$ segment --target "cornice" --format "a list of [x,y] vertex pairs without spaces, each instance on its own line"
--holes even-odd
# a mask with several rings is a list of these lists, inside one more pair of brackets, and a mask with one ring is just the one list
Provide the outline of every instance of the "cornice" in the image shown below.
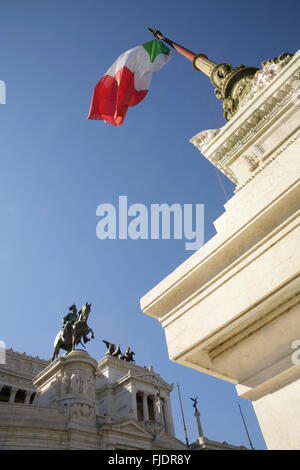
[[53,362],[52,362],[38,374],[33,378],[33,384],[37,387],[39,387],[41,379],[44,383],[53,377],[53,375],[64,368],[65,365],[75,363],[73,364],[84,363],[88,364],[96,370],[97,364],[96,360],[91,357],[86,351],[75,350],[70,353],[66,353],[58,358]]
[[[257,72],[260,78],[256,80],[254,89],[250,99],[244,103],[241,109],[229,122],[219,129],[211,129],[199,133],[190,140],[210,162],[226,175],[236,185],[238,190],[246,184],[232,169],[231,164],[245,152],[267,130],[280,119],[280,117],[290,109],[299,107],[299,99],[295,100],[295,85],[300,79],[300,49],[291,60],[285,60],[280,68],[276,63],[272,74],[268,68],[265,72],[265,79],[262,79],[264,71]],[[247,182],[253,179],[266,165],[262,162],[270,156],[270,151],[262,155],[244,155],[248,162],[250,175]],[[258,166],[258,171],[253,172]]]
[[[270,93],[266,100],[253,110],[250,115],[246,117],[239,127],[229,136],[226,135],[229,127],[233,122],[226,124],[223,128],[210,130],[201,132],[189,140],[203,153],[203,155],[207,158],[214,164],[222,165],[232,158],[233,154],[237,153],[253,135],[257,135],[264,125],[271,120],[282,107],[293,96],[295,91],[292,85],[295,81],[300,79],[300,70],[297,70],[289,79],[289,80],[281,85],[276,94]],[[243,117],[239,113],[235,119]],[[259,100],[259,96],[255,98]],[[249,105],[255,104],[251,102]]]
[[41,358],[37,355],[38,356],[32,356],[25,353],[26,352],[22,353],[16,351],[11,348],[6,350],[6,354],[14,358],[16,358],[24,360],[29,360],[32,362],[37,362],[45,364],[49,364],[49,360],[46,360]]
[[111,368],[119,370],[125,373],[124,375],[116,381],[113,387],[117,386],[122,383],[132,380],[154,385],[159,385],[169,391],[173,390],[173,386],[169,384],[161,378],[161,376],[152,370],[119,359],[112,356],[106,356],[98,362],[98,367],[96,375],[101,375],[103,370]]

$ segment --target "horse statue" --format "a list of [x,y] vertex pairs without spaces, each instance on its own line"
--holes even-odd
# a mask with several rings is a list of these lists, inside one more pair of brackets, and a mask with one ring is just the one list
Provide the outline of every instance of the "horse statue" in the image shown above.
[[106,356],[120,357],[122,354],[119,343],[116,347],[116,345],[105,340],[102,340],[102,342],[104,342],[107,348],[107,351],[105,355]]
[[[54,343],[53,354],[51,360],[52,363],[55,360],[59,353],[61,349],[67,351],[68,353],[75,349],[76,345],[80,343],[85,349],[85,345],[81,341],[82,338],[85,344],[86,343],[94,338],[94,333],[92,329],[87,325],[87,321],[91,310],[91,305],[86,302],[77,313],[76,305],[74,304],[69,308],[70,312],[63,318],[63,328],[59,332],[56,337]],[[90,338],[87,336],[91,334]]]
[[128,347],[123,355],[119,355],[119,359],[124,360],[131,363],[135,363],[135,361],[133,357],[135,354],[134,352],[130,350],[130,347]]

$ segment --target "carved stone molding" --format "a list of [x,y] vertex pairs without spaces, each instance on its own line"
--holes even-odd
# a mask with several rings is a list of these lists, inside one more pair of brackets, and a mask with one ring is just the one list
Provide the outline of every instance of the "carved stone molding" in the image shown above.
[[81,403],[75,403],[70,406],[69,415],[71,419],[73,418],[81,420],[79,421],[85,420],[87,421],[91,420],[96,419],[96,415],[95,408],[87,404]]
[[164,432],[164,426],[161,422],[155,421],[151,421],[149,420],[144,423],[147,428],[155,435],[159,435]]
[[[297,91],[294,84],[300,81],[300,50],[293,56],[285,52],[278,58],[263,63],[263,69],[257,72],[252,81],[251,90],[240,110],[229,123],[219,129],[212,129],[201,132],[190,140],[202,153],[205,157],[237,185],[237,192],[266,167],[265,160],[274,159],[273,151],[277,151],[277,147],[288,145],[284,140],[294,141],[292,136],[297,130],[295,123],[299,122],[297,115],[299,111],[299,100],[295,98]],[[291,121],[292,125],[286,124],[284,128],[285,135],[277,133],[276,127],[279,118],[285,122]]]
[[277,96],[271,96],[261,109],[256,109],[246,122],[244,122],[242,127],[237,130],[231,139],[227,140],[225,144],[214,154],[211,160],[213,163],[218,160],[223,163],[231,159],[231,158],[235,152],[243,147],[248,139],[253,135],[258,133],[265,123],[269,121],[284,104],[286,102],[291,98],[294,93],[294,90],[292,84],[295,80],[300,78],[300,70],[289,82],[282,86],[281,91]]
[[273,79],[279,74],[282,69],[291,59],[294,55],[287,53],[283,53],[278,57],[271,60],[267,60],[262,63],[262,69],[256,72],[251,83],[251,87],[248,95],[243,98],[240,103],[240,108],[244,107],[247,103],[260,93],[260,91],[270,84]]
[[283,145],[280,148],[271,158],[260,164],[260,165],[252,176],[247,179],[243,184],[238,185],[235,189],[234,193],[236,193],[242,189],[248,183],[259,173],[267,166],[271,163],[282,153],[299,138],[300,138],[300,132],[297,132],[297,133],[293,135],[291,139],[290,139]]
[[209,129],[211,130],[206,130],[199,133],[193,138],[193,142],[192,143],[203,153],[209,144],[216,136],[220,131],[222,129]]
[[246,154],[245,153],[244,158],[248,164],[251,172],[255,170],[259,165],[260,164],[260,160],[257,156],[256,154],[252,153],[248,154]]
[[[248,95],[241,102],[241,108],[244,107],[254,98],[267,87],[270,83],[280,72],[285,65],[290,61],[293,56],[287,53],[285,53],[277,58],[263,62],[264,65],[262,70],[258,70],[255,74],[251,83],[251,88]],[[199,133],[190,140],[202,153],[213,140],[226,126],[226,125],[221,128],[206,130]],[[261,115],[255,115],[251,117],[250,128],[252,124],[257,124],[260,120]],[[274,102],[272,107],[272,99],[270,103],[266,103],[263,108],[263,111],[269,111],[277,104]],[[295,75],[293,82],[299,79],[300,75],[299,73]],[[291,82],[290,84],[289,91],[294,92]]]
[[223,100],[224,116],[227,122],[232,118],[239,109],[240,103],[248,94],[251,88],[251,83],[254,75],[258,69],[253,67],[248,67],[241,65],[235,68],[228,64],[223,63],[221,64],[217,64],[213,69],[210,77],[212,82],[215,87],[215,93],[218,98]]

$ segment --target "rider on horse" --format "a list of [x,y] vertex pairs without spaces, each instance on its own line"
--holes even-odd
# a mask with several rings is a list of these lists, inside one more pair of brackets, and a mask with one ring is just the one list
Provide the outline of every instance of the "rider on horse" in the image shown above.
[[77,319],[77,309],[75,303],[73,303],[69,308],[69,313],[64,316],[62,320],[63,324],[63,325],[62,329],[64,330],[68,328],[70,326],[74,324]]
[[[60,349],[67,351],[68,353],[75,349],[76,345],[80,343],[85,347],[81,340],[82,338],[85,343],[91,340],[94,336],[93,330],[87,325],[87,321],[91,310],[91,304],[85,303],[78,312],[74,302],[69,308],[69,312],[63,317],[62,321],[63,325],[56,337],[54,343],[53,353],[51,361],[54,361],[57,356],[58,356]],[[91,334],[91,338],[88,337],[89,332]]]

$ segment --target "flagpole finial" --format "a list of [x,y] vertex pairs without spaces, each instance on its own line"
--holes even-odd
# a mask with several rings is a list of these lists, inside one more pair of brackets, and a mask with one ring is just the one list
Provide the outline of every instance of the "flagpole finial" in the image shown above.
[[149,27],[147,29],[152,33],[155,38],[160,39],[156,36],[161,35],[159,36],[163,37],[162,33],[159,31],[155,29],[155,30]]

